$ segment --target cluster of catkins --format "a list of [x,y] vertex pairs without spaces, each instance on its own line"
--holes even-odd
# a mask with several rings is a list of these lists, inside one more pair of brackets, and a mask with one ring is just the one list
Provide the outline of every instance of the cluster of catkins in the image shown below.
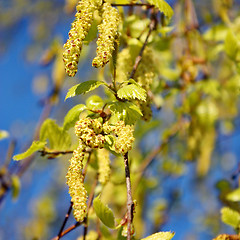
[[[154,57],[152,49],[148,47],[144,48],[144,52],[140,63],[135,74],[134,79],[138,84],[148,92],[149,91],[154,78],[155,78],[156,74],[156,62],[154,59]],[[131,52],[130,47],[127,47],[122,50],[118,55],[117,64],[117,68],[116,81],[119,82],[127,81],[132,70],[134,64],[134,60],[131,55]],[[139,106],[143,114],[144,119],[145,121],[149,121],[151,119],[152,115],[151,106],[150,107],[151,100],[149,96],[148,95],[146,101],[139,101]]]
[[113,52],[115,43],[118,42],[118,28],[120,17],[118,11],[107,2],[103,3],[102,0],[80,0],[76,8],[77,12],[75,16],[75,20],[72,24],[71,30],[69,32],[69,37],[67,41],[64,45],[65,50],[63,54],[63,60],[65,65],[65,69],[68,75],[72,77],[77,73],[78,63],[82,47],[83,41],[88,33],[92,24],[94,11],[98,10],[102,18],[102,22],[98,27],[99,32],[99,36],[97,42],[97,56],[93,60],[92,65],[95,67],[102,67],[109,62]]
[[108,121],[103,124],[98,119],[84,118],[75,123],[75,133],[79,140],[79,144],[78,149],[74,150],[72,158],[70,160],[70,165],[66,176],[67,180],[67,184],[69,187],[69,193],[72,199],[74,212],[73,211],[74,216],[77,221],[83,221],[83,220],[87,213],[87,194],[86,190],[84,186],[84,177],[82,172],[83,168],[83,161],[88,154],[88,149],[98,149],[98,158],[102,160],[98,160],[99,168],[99,179],[100,183],[105,184],[109,178],[110,172],[110,165],[109,152],[103,148],[106,143],[105,138],[106,135],[110,135],[115,138],[115,152],[120,154],[124,154],[130,150],[131,150],[134,139],[133,134],[133,127],[126,125],[122,120],[112,125]]

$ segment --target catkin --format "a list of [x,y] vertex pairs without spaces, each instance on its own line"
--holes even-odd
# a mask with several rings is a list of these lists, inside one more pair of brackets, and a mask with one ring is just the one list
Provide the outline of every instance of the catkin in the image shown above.
[[69,193],[72,199],[74,212],[73,210],[73,212],[74,216],[77,221],[83,221],[84,217],[86,216],[87,210],[87,193],[83,183],[84,178],[83,177],[82,172],[83,166],[83,162],[85,155],[85,145],[80,142],[79,147],[73,152],[73,156],[70,160],[70,165],[66,176],[67,180],[67,184],[69,187]]
[[109,151],[103,148],[104,149],[99,149],[97,152],[98,164],[99,182],[104,185],[105,184],[109,181],[111,169],[110,168],[110,160]]
[[114,43],[119,41],[118,40],[118,27],[120,20],[120,16],[117,10],[113,7],[112,7],[110,3],[107,2],[103,4],[102,13],[102,22],[98,27],[99,32],[99,36],[97,42],[97,52],[96,50],[97,56],[93,59],[92,64],[92,66],[97,67],[102,67],[109,62],[112,55],[112,53],[114,49]]
[[94,1],[86,0],[80,0],[76,8],[77,12],[75,16],[75,20],[72,24],[71,30],[69,32],[69,37],[67,41],[64,45],[65,50],[63,54],[63,59],[65,66],[65,70],[68,75],[72,77],[76,74],[78,66],[79,59],[82,47],[83,41],[88,33],[92,23],[93,19],[93,11],[101,6],[101,1],[99,0],[92,0]]
[[115,125],[110,125],[108,122],[104,123],[103,128],[104,132],[107,134],[111,133],[116,136],[115,143],[115,149],[116,153],[123,154],[124,154],[131,150],[132,149],[132,145],[135,139],[134,138],[133,133],[133,129],[131,126],[127,125],[125,125],[124,121],[119,121],[114,124]]

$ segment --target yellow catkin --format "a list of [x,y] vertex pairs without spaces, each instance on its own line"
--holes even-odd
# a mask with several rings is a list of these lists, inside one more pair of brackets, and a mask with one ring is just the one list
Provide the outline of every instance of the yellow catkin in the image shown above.
[[126,125],[125,125],[124,121],[119,121],[114,124],[115,125],[110,125],[108,122],[104,123],[103,128],[104,132],[107,134],[111,133],[115,135],[116,136],[115,143],[115,149],[116,153],[123,154],[124,154],[131,150],[132,149],[132,145],[135,139],[133,135],[133,130],[132,126]]
[[109,151],[103,148],[104,149],[99,149],[97,152],[98,164],[99,182],[104,185],[105,184],[109,181],[111,169],[110,168],[110,156]]
[[74,150],[72,158],[70,160],[70,165],[66,176],[67,180],[67,184],[69,187],[69,193],[72,199],[73,205],[73,210],[74,208],[73,215],[77,221],[82,221],[86,215],[87,211],[87,193],[84,186],[84,177],[82,173],[83,165],[83,161],[86,155],[86,148],[102,148],[104,144],[104,136],[101,134],[102,130],[102,124],[96,119],[86,118],[78,121],[75,125],[75,133],[79,140],[79,144],[78,149]]
[[78,2],[78,4],[76,8],[77,12],[75,16],[75,20],[72,24],[71,30],[69,32],[69,37],[67,41],[64,45],[65,50],[63,54],[63,59],[65,66],[65,70],[68,75],[72,77],[76,74],[78,66],[78,63],[82,47],[83,40],[84,40],[91,26],[93,19],[93,14],[94,10],[101,6],[101,2],[98,0],[93,1],[87,0],[83,0]]
[[87,193],[83,183],[84,178],[83,177],[82,172],[83,166],[83,162],[85,155],[85,145],[80,142],[78,148],[73,152],[73,156],[70,160],[70,165],[66,176],[67,180],[67,184],[69,187],[69,193],[72,199],[74,212],[73,210],[73,212],[74,216],[77,221],[83,221],[84,217],[86,216],[87,210]]
[[92,66],[97,67],[102,67],[109,62],[111,57],[112,57],[112,53],[114,49],[114,43],[119,40],[118,39],[118,27],[120,19],[120,16],[117,10],[113,7],[112,7],[110,3],[107,2],[103,4],[102,13],[102,22],[98,27],[99,32],[99,36],[97,42],[97,56],[93,59],[92,64]]

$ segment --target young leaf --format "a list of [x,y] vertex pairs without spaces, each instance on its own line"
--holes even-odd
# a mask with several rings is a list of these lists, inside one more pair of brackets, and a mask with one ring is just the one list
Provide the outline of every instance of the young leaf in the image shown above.
[[131,84],[124,86],[118,90],[117,94],[119,98],[124,99],[130,100],[131,99],[136,99],[146,101],[146,97],[147,95],[145,89],[144,89],[139,86],[135,84]]
[[71,97],[73,97],[77,95],[84,94],[93,90],[97,88],[101,85],[107,85],[102,81],[94,80],[90,80],[76,85],[69,89],[69,90],[65,98],[65,100]]
[[18,198],[20,190],[21,184],[19,177],[16,175],[12,175],[11,179],[12,181],[12,197],[14,200]]
[[111,228],[115,228],[115,224],[114,217],[112,210],[107,207],[107,206],[103,204],[98,195],[98,197],[95,198],[93,202],[93,206],[96,213],[96,214],[102,222],[104,224],[108,227]]
[[13,158],[14,160],[18,161],[28,157],[34,153],[35,152],[44,148],[44,146],[48,143],[45,141],[33,141],[32,145],[23,153],[15,155]]
[[238,52],[239,47],[238,44],[238,40],[234,33],[231,31],[229,31],[226,37],[225,42],[225,49],[226,53],[230,59],[235,60],[236,57]]
[[55,121],[51,119],[46,119],[42,125],[41,129],[40,130],[40,140],[42,141],[46,141],[48,139],[50,148],[55,150],[59,150],[64,151],[62,150],[67,150],[71,144],[71,139],[69,134],[55,123]]
[[140,110],[136,105],[131,102],[112,102],[109,104],[109,108],[112,113],[114,119],[115,117],[117,120],[121,120],[125,121],[126,124],[133,125],[142,115],[141,111]]
[[143,240],[170,240],[174,237],[175,233],[169,232],[159,232],[151,235],[146,238],[142,239]]
[[240,188],[239,188],[235,190],[228,194],[227,194],[226,198],[227,200],[235,202],[240,201]]
[[103,100],[102,99],[102,98],[97,95],[93,95],[89,97],[86,101],[86,105],[88,109],[94,110],[98,110],[102,108],[104,104]]
[[159,10],[160,11],[167,17],[170,18],[172,17],[174,13],[173,10],[169,4],[164,0],[147,0],[149,3],[157,7]]
[[80,113],[87,108],[86,107],[84,104],[78,104],[68,111],[67,115],[65,116],[63,126],[63,130],[67,130],[75,125],[76,122],[79,118]]
[[223,207],[221,210],[221,218],[224,223],[231,226],[235,228],[238,228],[240,223],[240,215],[237,211],[233,210],[232,209],[227,207]]
[[4,130],[0,130],[0,140],[7,138],[9,136],[8,132]]

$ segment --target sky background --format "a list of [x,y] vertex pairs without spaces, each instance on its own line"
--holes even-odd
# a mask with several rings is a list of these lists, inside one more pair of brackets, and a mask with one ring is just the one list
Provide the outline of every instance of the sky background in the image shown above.
[[[9,131],[10,138],[0,141],[0,164],[3,164],[6,157],[7,149],[11,140],[16,140],[17,144],[15,149],[15,153],[22,151],[31,140],[34,131],[42,110],[41,100],[49,93],[49,89],[45,92],[35,94],[33,86],[33,80],[38,76],[46,76],[51,77],[51,65],[44,67],[39,64],[41,55],[33,54],[32,61],[26,60],[29,58],[27,50],[29,46],[33,46],[32,50],[39,47],[36,52],[40,49],[45,49],[49,44],[54,36],[59,35],[65,42],[70,23],[74,17],[61,15],[59,19],[54,19],[57,23],[57,27],[53,28],[41,44],[33,38],[32,27],[32,15],[28,15],[19,19],[11,30],[11,33],[6,33],[6,29],[0,27],[0,35],[4,40],[1,48],[0,61],[0,129]],[[240,125],[238,120],[235,124],[236,128],[234,133],[228,137],[224,136],[219,136],[215,158],[220,157],[220,153],[232,152],[232,155],[227,166],[216,166],[209,176],[201,182],[196,181],[194,174],[194,165],[190,163],[186,166],[186,174],[177,179],[175,179],[159,176],[159,181],[164,183],[164,187],[169,191],[162,190],[152,195],[148,200],[150,205],[154,203],[155,199],[160,196],[171,199],[173,197],[168,195],[179,189],[183,190],[179,200],[174,202],[169,211],[169,218],[162,230],[171,230],[176,232],[175,240],[192,240],[194,235],[198,236],[197,240],[204,240],[211,239],[212,236],[208,228],[201,225],[197,226],[205,210],[205,205],[211,204],[213,210],[218,209],[220,205],[217,199],[217,193],[215,186],[217,180],[224,178],[230,179],[232,174],[236,168],[239,161],[240,150],[239,146],[240,138]],[[27,173],[22,178],[22,188],[18,200],[14,202],[9,193],[0,210],[0,239],[19,240],[24,239],[20,233],[22,225],[27,224],[33,215],[34,201],[48,191],[53,191],[49,187],[50,183],[57,188],[61,188],[55,179],[63,172],[56,166],[55,161],[43,160],[39,157],[36,161],[43,161],[40,165],[33,164]],[[54,224],[50,234],[53,238],[58,231],[59,226],[67,210],[70,199],[67,192],[67,188],[65,185],[57,196],[57,206],[59,219],[58,224]],[[62,101],[67,91],[67,86],[64,87],[61,93],[60,104],[65,112],[69,109],[72,103]],[[62,239],[73,239],[83,230],[79,229]],[[222,232],[233,233],[232,229],[222,224]],[[52,116],[58,115],[57,109],[53,108]],[[154,174],[154,166],[147,174]],[[198,193],[195,189],[201,187],[202,191]],[[87,73],[83,71],[79,73],[79,76]],[[63,1],[59,1],[59,9]],[[150,213],[146,211],[146,219]],[[69,225],[73,220],[71,218]],[[5,0],[1,0],[6,4]],[[168,1],[172,3],[175,1]]]

